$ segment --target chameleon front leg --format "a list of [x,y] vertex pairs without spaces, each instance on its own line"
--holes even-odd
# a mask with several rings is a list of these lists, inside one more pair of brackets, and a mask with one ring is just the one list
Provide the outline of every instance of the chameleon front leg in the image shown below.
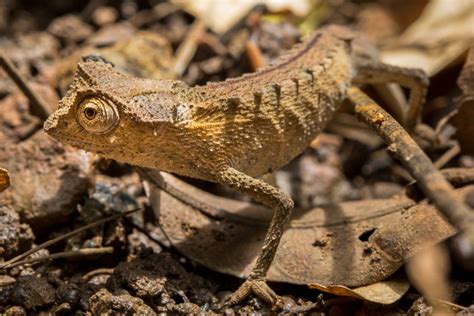
[[425,98],[429,81],[427,76],[423,70],[410,68],[406,68],[370,61],[364,61],[357,64],[357,75],[353,82],[356,84],[370,84],[393,83],[397,83],[405,87],[410,89],[410,94],[407,113],[404,117],[404,122],[400,123],[408,130],[412,130],[416,126],[419,115],[420,115]]
[[261,180],[249,176],[231,167],[225,167],[218,173],[217,178],[219,182],[237,191],[250,196],[267,207],[274,209],[274,213],[260,253],[250,275],[246,281],[232,294],[227,303],[230,304],[236,304],[244,299],[252,293],[256,295],[263,300],[271,304],[276,304],[279,298],[271,288],[267,285],[265,280],[266,274],[274,258],[278,246],[286,225],[289,221],[294,204],[290,196],[269,184]]

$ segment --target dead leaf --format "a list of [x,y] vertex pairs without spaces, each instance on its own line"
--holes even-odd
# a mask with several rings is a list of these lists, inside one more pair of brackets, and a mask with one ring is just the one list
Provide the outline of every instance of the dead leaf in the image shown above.
[[6,189],[10,186],[10,178],[7,170],[0,167],[0,192],[4,191]]
[[339,285],[327,285],[327,286],[317,283],[308,284],[310,288],[315,289],[339,296],[346,296],[353,297],[380,304],[392,304],[399,300],[408,290],[410,286],[409,282],[403,278],[392,278],[372,284],[351,289],[345,286]]
[[[391,199],[370,200],[347,202],[331,206],[306,210],[296,209],[293,213],[292,221],[284,234],[272,265],[267,275],[269,280],[301,284],[306,284],[317,281],[322,284],[338,284],[346,286],[359,286],[378,282],[393,274],[411,255],[454,234],[455,230],[441,217],[434,207],[425,203],[416,204],[406,197],[399,196]],[[176,198],[151,186],[151,203],[169,240],[181,253],[213,270],[241,277],[248,276],[259,252],[272,214],[271,210],[248,202],[238,201],[212,195],[164,173],[156,173],[149,171],[152,178],[162,178],[167,186],[190,197],[184,204],[177,193]],[[469,187],[457,191],[460,195],[468,191]],[[199,209],[192,208],[193,204],[199,204]]]
[[429,76],[434,75],[460,57],[466,52],[474,38],[474,1],[470,0],[458,0],[455,4],[450,0],[431,0],[426,7],[419,19],[410,26],[399,38],[388,46],[382,48],[381,58],[385,62],[405,67],[420,68],[426,71]]
[[303,16],[307,14],[311,8],[311,2],[308,0],[280,0],[278,1],[272,0],[202,0],[198,1],[188,0],[172,0],[173,3],[186,11],[203,20],[205,24],[215,32],[221,34],[225,33],[229,30],[245,17],[252,9],[258,5],[266,5],[271,12],[289,10],[294,14],[299,16]]

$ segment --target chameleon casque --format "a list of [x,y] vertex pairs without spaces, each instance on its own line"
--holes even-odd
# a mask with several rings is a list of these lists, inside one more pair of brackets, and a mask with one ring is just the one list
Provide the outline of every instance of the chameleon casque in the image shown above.
[[344,27],[331,25],[317,31],[267,67],[240,77],[202,86],[190,87],[179,81],[143,79],[125,75],[115,70],[111,64],[91,58],[79,63],[73,83],[54,114],[45,122],[44,129],[51,136],[62,142],[118,161],[219,183],[246,194],[275,211],[260,253],[251,275],[231,297],[228,303],[237,303],[252,293],[275,305],[280,298],[265,283],[265,275],[270,266],[293,207],[293,202],[288,195],[257,177],[278,169],[302,152],[330,120],[345,96],[346,89],[353,84],[397,82],[411,89],[408,112],[404,124],[409,128],[415,126],[428,83],[426,77],[421,70],[400,68],[383,64],[378,61],[375,49],[352,31]]

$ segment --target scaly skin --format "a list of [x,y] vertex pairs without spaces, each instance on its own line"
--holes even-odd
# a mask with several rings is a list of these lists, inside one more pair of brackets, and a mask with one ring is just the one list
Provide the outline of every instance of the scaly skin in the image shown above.
[[352,32],[340,26],[329,26],[316,32],[268,67],[248,75],[218,83],[210,83],[204,86],[190,87],[179,81],[142,79],[124,75],[114,70],[111,65],[99,60],[88,60],[79,64],[74,81],[67,94],[61,101],[58,109],[45,123],[45,131],[58,140],[118,161],[220,183],[250,196],[275,211],[259,257],[249,278],[230,298],[229,303],[239,302],[252,292],[270,303],[278,304],[278,297],[265,283],[265,275],[273,259],[294,203],[287,194],[255,177],[280,168],[304,150],[331,118],[344,98],[348,87],[353,83],[373,82],[379,73],[382,82],[399,81],[412,89],[411,105],[415,107],[407,121],[413,122],[424,96],[426,83],[423,72],[383,65],[377,61],[375,50]]

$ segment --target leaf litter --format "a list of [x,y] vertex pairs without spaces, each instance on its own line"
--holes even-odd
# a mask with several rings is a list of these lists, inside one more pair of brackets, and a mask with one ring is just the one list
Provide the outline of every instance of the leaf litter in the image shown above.
[[[57,251],[86,250],[90,247],[114,249],[113,253],[20,265],[2,275],[2,312],[21,314],[39,310],[60,313],[79,311],[97,313],[112,312],[153,314],[157,313],[270,312],[269,307],[254,299],[233,308],[221,309],[227,292],[236,288],[238,281],[225,275],[246,276],[257,252],[270,215],[269,211],[221,187],[187,179],[192,185],[162,173],[168,188],[161,192],[148,180],[149,202],[140,181],[130,167],[99,160],[88,154],[47,141],[39,130],[41,120],[27,101],[11,101],[16,88],[3,73],[0,104],[9,110],[0,115],[0,137],[4,149],[0,164],[9,169],[12,185],[1,194],[3,232],[10,228],[14,238],[0,240],[8,251],[0,254],[6,260],[33,247],[33,243],[48,240],[110,213],[142,207],[148,211],[79,234],[56,246]],[[432,309],[413,289],[409,290],[407,280],[393,281],[393,273],[403,274],[403,264],[422,250],[448,239],[456,232],[412,184],[404,191],[407,182],[403,172],[385,150],[377,150],[381,144],[367,129],[353,140],[360,127],[344,124],[344,128],[333,128],[294,162],[275,175],[275,183],[291,192],[299,207],[279,249],[268,279],[281,282],[280,291],[285,297],[287,312],[321,311],[330,314],[337,310],[368,312],[366,307],[325,294],[317,300],[317,291],[283,284],[316,284],[329,293],[390,305],[379,310],[411,312]],[[24,11],[41,10],[36,6],[29,7],[20,2],[8,7],[0,6],[0,13],[13,23],[0,25],[4,36],[0,45],[28,81],[60,92],[64,91],[80,55],[95,52],[110,58],[122,71],[145,77],[173,78],[174,52],[190,31],[194,18],[172,3],[145,5],[132,1],[106,6],[95,0],[80,9],[67,4],[62,10],[71,14],[57,17],[52,3],[45,6],[44,14],[25,19]],[[460,27],[468,24],[469,11],[441,10],[443,1],[430,1],[421,16],[423,5],[401,15],[416,22],[400,35],[400,30],[408,26],[396,16],[409,5],[365,4],[358,1],[316,1],[303,19],[306,1],[292,1],[286,10],[251,6],[234,21],[218,16],[227,28],[224,36],[207,31],[192,39],[193,48],[183,58],[184,79],[190,84],[202,84],[210,80],[220,80],[253,70],[244,49],[251,43],[260,50],[261,58],[268,60],[293,43],[299,30],[294,25],[307,29],[329,22],[355,23],[363,31],[368,18],[379,19],[379,32],[372,34],[375,41],[383,38],[382,53],[400,51],[400,56],[418,56],[420,62],[431,63],[429,70],[435,81],[449,82],[450,77],[441,71],[462,63],[463,49],[446,49],[440,54],[431,54],[430,38],[449,40],[449,47],[467,43],[471,35]],[[450,112],[438,105],[454,103],[451,90],[457,87],[444,83],[451,91],[431,88],[423,120],[435,128],[435,138],[419,140],[432,160],[438,159],[459,140],[461,150],[443,158],[458,181],[456,195],[468,200],[472,189],[468,175],[474,163],[468,149],[469,124],[443,120]],[[441,270],[432,270],[446,280],[467,285],[451,298],[463,306],[456,311],[464,314],[473,301],[465,298],[470,289],[463,267],[452,261],[453,278]],[[393,94],[399,105],[403,103],[403,91],[382,93],[377,89],[380,99]],[[32,46],[19,40],[23,36],[46,39]],[[470,117],[463,97],[458,106],[463,119]],[[184,200],[178,195],[169,193],[170,185],[191,196]],[[427,36],[436,30],[436,18],[446,22],[436,36]],[[56,100],[40,93],[48,107],[54,108]],[[149,203],[159,217],[161,226],[156,225]],[[24,292],[36,295],[34,300],[21,298]],[[423,286],[409,280],[426,296]],[[88,275],[92,277],[79,280],[72,275]],[[322,181],[311,181],[307,174],[311,174]],[[69,198],[70,204],[56,203]],[[428,304],[437,306],[435,301],[428,299]],[[197,263],[210,269],[198,268]]]

